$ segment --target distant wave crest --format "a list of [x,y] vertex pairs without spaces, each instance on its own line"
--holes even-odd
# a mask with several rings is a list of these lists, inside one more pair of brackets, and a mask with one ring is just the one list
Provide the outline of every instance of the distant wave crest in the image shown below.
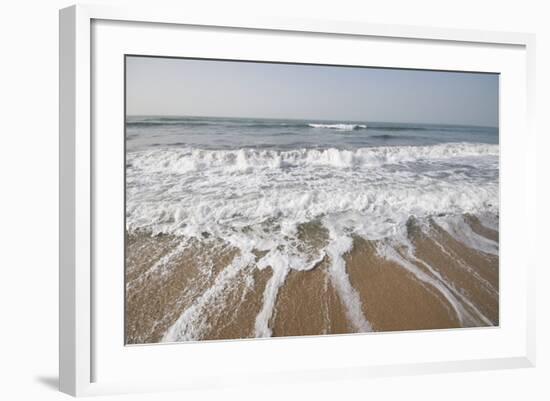
[[335,124],[309,123],[308,126],[312,128],[317,128],[332,129],[344,131],[350,131],[362,129],[366,129],[368,125],[364,124],[345,124],[343,123]]

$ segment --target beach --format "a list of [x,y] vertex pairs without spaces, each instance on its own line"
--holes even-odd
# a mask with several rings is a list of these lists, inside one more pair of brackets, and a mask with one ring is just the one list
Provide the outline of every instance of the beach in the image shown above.
[[127,121],[126,188],[126,343],[130,344],[313,335],[499,326],[499,211],[498,128],[355,122],[168,117],[140,117]]
[[[378,243],[356,238],[352,250],[344,256],[351,286],[358,296],[363,314],[367,317],[373,331],[392,331],[498,326],[498,256],[473,251],[441,232],[437,243],[419,233],[411,233],[417,247],[411,269],[381,256],[377,250]],[[133,256],[127,260],[127,343],[136,344],[161,342],[167,330],[217,282],[221,282],[227,265],[236,254],[236,250],[212,252],[213,259],[206,263],[201,254],[206,251],[198,246],[179,251],[177,238],[166,236],[151,237],[145,234],[127,236],[128,253]],[[355,333],[359,331],[346,314],[346,307],[332,281],[328,260],[323,260],[311,270],[289,272],[278,293],[269,323],[273,336],[292,336]],[[256,317],[261,312],[267,283],[273,276],[272,268],[258,269],[252,266],[232,275],[231,280],[212,291],[191,318],[201,331],[193,340],[210,340],[252,338],[257,337],[255,329]],[[498,232],[483,227],[477,231],[498,242]],[[439,286],[457,295],[451,303]],[[470,217],[470,224],[474,229],[479,223]],[[165,265],[161,264],[162,259],[171,261]],[[446,248],[440,248],[442,241]]]

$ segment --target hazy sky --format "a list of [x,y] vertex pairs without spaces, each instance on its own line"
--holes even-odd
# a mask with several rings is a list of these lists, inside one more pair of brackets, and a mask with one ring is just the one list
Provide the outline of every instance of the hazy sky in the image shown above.
[[498,75],[490,74],[343,67],[177,59],[138,57],[127,57],[127,114],[132,115],[173,115],[342,120],[463,124],[498,126]]

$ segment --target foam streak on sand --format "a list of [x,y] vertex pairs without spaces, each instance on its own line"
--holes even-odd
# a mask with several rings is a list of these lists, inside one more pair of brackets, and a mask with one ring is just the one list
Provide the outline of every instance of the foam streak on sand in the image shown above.
[[255,333],[256,337],[271,337],[272,331],[269,325],[270,320],[272,317],[277,295],[279,289],[284,283],[290,269],[289,269],[288,265],[279,263],[272,263],[273,275],[267,284],[264,292],[263,305],[255,320]]
[[172,342],[199,339],[202,331],[207,324],[205,309],[212,308],[215,303],[222,301],[219,298],[223,297],[223,292],[230,286],[232,281],[238,273],[252,263],[254,259],[253,254],[246,254],[242,256],[236,256],[230,265],[225,268],[216,279],[213,285],[204,292],[190,307],[186,309],[178,319],[165,334],[162,341],[167,342]]
[[273,270],[273,274],[266,286],[263,297],[263,306],[256,318],[255,323],[255,333],[256,337],[271,337],[272,331],[269,325],[270,321],[273,317],[274,309],[279,289],[283,285],[288,274],[291,269],[301,271],[305,271],[310,270],[322,261],[323,253],[316,259],[309,261],[302,260],[283,253],[278,250],[271,250],[268,254],[261,258],[257,264],[258,269],[264,269],[269,267]]
[[179,240],[173,249],[163,256],[148,269],[133,280],[129,280],[126,284],[126,288],[130,289],[136,286],[143,284],[144,281],[148,279],[154,274],[163,274],[166,270],[170,268],[171,261],[181,255],[185,251],[188,246],[188,242],[185,238]]
[[330,278],[334,285],[340,298],[346,307],[346,313],[349,320],[357,332],[366,332],[372,330],[371,326],[363,314],[361,301],[357,292],[351,285],[347,272],[343,255],[351,250],[353,245],[352,238],[339,233],[337,227],[329,222],[325,221],[325,225],[329,231],[330,241],[326,249],[331,262],[329,269]]
[[[468,325],[491,324],[490,320],[483,315],[472,303],[451,284],[446,281],[439,272],[426,262],[419,259],[415,256],[414,248],[408,241],[406,244],[407,256],[418,265],[424,266],[435,279],[430,279],[430,284],[434,285],[451,303],[457,314],[459,319],[463,324]],[[468,309],[472,310],[475,316],[474,317]],[[408,262],[402,261],[402,265]]]

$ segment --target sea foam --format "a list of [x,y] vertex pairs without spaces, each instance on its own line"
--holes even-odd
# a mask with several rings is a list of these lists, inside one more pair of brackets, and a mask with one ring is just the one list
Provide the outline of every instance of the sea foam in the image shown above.
[[[394,228],[405,223],[410,216],[422,217],[431,215],[494,212],[498,210],[498,146],[481,144],[449,144],[432,146],[411,147],[364,148],[351,151],[334,149],[282,151],[243,149],[232,151],[211,151],[191,149],[158,150],[129,153],[127,159],[127,228],[147,230],[154,233],[196,236],[205,231],[214,236],[246,227],[250,230],[262,224],[292,231],[298,225],[329,215],[359,213],[354,231],[373,239],[392,234]],[[269,228],[268,242],[274,230]]]
[[311,123],[307,125],[312,128],[319,128],[332,129],[346,131],[350,131],[358,129],[366,129],[368,125],[362,124],[347,124],[341,123],[337,124],[315,123]]

